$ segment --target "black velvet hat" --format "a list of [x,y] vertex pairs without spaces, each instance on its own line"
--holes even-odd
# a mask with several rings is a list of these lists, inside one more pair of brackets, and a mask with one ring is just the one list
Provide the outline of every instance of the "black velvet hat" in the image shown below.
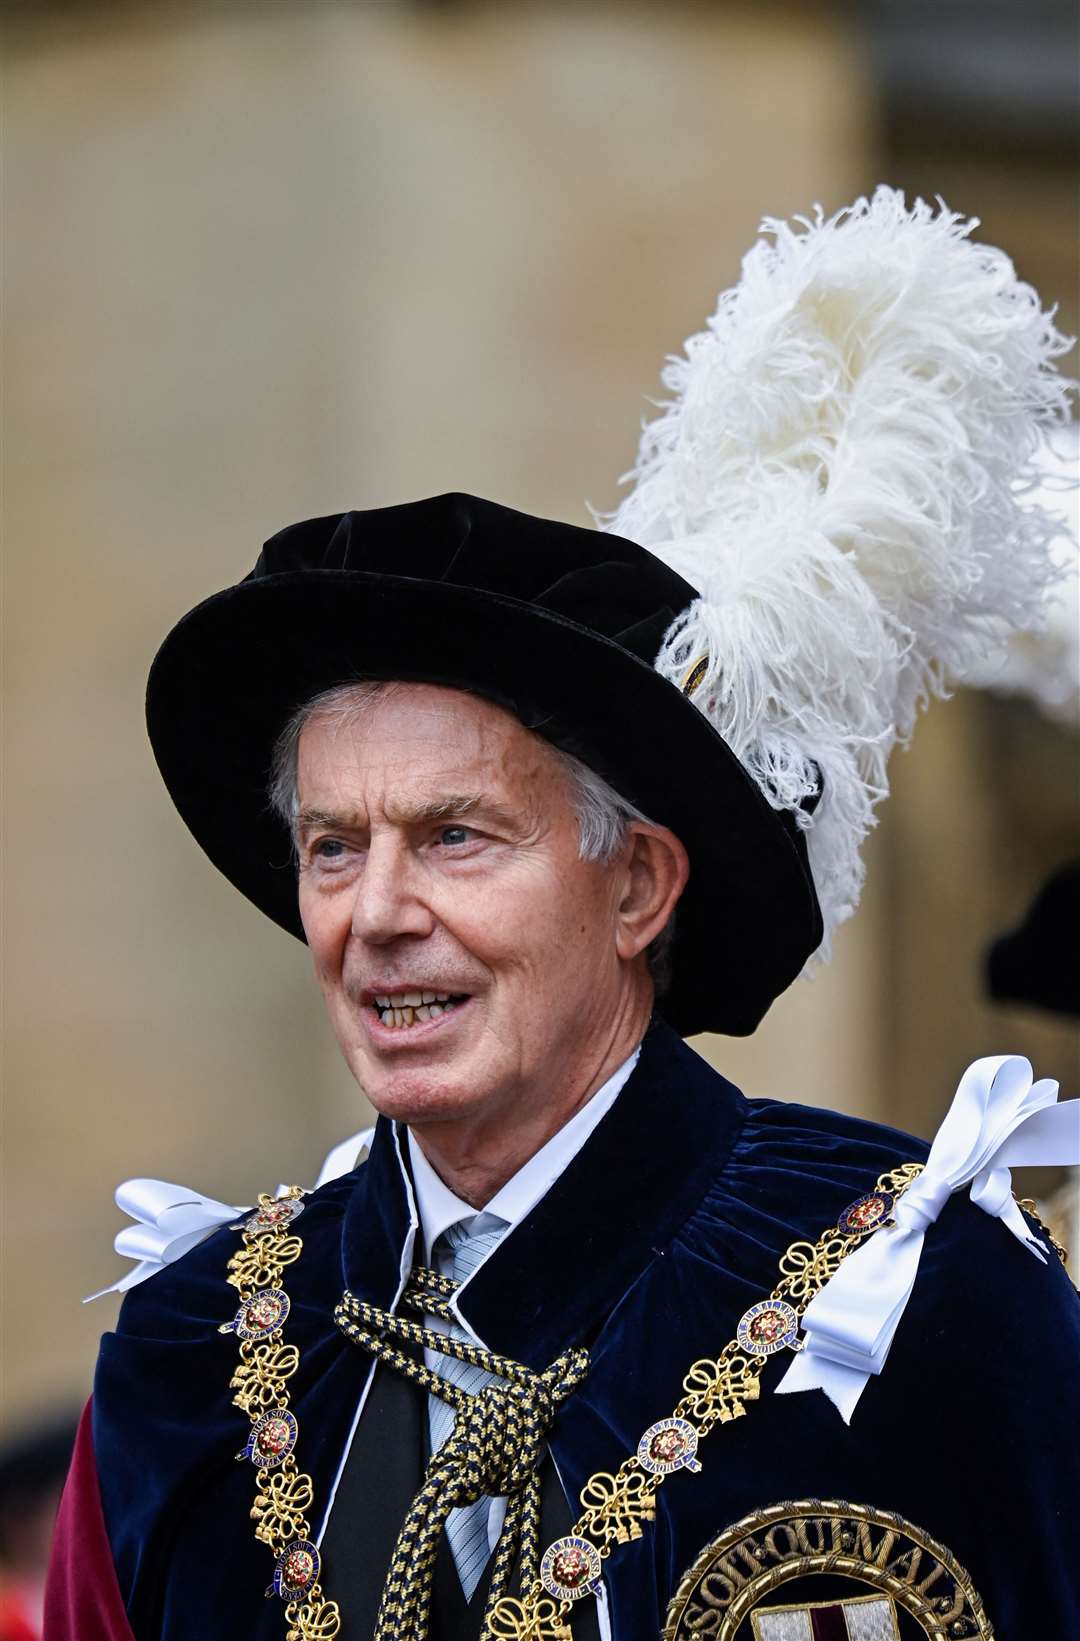
[[148,683],[147,712],[150,740],[170,794],[197,841],[228,879],[277,923],[303,940],[290,838],[268,803],[268,787],[274,743],[294,711],[319,692],[356,679],[410,680],[469,689],[509,709],[528,727],[587,762],[638,808],[679,835],[690,856],[691,876],[677,912],[671,983],[658,1008],[683,1036],[706,1030],[747,1035],[821,942],[822,922],[803,842],[790,813],[774,811],[728,747],[688,698],[651,667],[666,629],[697,593],[648,551],[618,536],[532,517],[468,495],[450,494],[414,503],[305,521],[269,539],[249,577],[195,607],[169,634],[155,660]]

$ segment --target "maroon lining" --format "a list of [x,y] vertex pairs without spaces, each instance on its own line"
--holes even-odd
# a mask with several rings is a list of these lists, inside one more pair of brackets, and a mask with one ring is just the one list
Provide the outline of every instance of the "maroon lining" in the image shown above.
[[54,1531],[45,1600],[43,1641],[134,1641],[119,1588],[102,1510],[92,1435],[91,1405],[89,1401],[80,1420],[73,1456]]

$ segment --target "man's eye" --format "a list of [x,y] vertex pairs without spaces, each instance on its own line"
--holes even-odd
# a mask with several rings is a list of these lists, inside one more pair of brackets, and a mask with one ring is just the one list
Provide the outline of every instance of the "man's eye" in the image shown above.
[[325,838],[317,841],[313,846],[312,853],[314,857],[322,859],[336,859],[344,852],[345,846],[341,840],[330,838]]
[[442,844],[452,846],[459,846],[469,841],[473,834],[470,828],[454,825],[443,827],[439,833],[439,840]]

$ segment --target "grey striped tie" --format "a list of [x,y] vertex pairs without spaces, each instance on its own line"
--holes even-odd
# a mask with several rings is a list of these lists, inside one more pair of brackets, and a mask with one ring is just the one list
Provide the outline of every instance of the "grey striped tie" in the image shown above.
[[[446,1534],[467,1602],[471,1599],[490,1554],[488,1528],[491,1500],[484,1496],[472,1504],[453,1509],[447,1519]],[[433,1254],[437,1268],[462,1283],[504,1236],[507,1226],[504,1222],[471,1235],[460,1221],[438,1237]],[[444,1378],[474,1395],[497,1377],[465,1362],[445,1357],[437,1359],[435,1370]],[[429,1395],[429,1427],[432,1453],[438,1450],[449,1436],[455,1423],[455,1410],[435,1396]],[[470,1336],[456,1323],[448,1329],[452,1337],[469,1340]],[[482,1216],[492,1226],[492,1216]]]

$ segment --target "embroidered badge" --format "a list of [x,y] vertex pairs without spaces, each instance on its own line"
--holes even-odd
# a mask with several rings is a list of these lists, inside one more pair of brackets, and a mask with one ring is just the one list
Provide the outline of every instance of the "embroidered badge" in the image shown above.
[[827,1500],[784,1502],[756,1511],[729,1527],[704,1549],[683,1579],[667,1613],[661,1641],[846,1641],[991,1641],[993,1631],[970,1577],[951,1552],[920,1528],[894,1514],[863,1505]]
[[889,1193],[876,1191],[858,1198],[845,1209],[838,1220],[838,1229],[845,1234],[859,1234],[877,1228],[891,1216],[894,1200]]
[[752,1355],[767,1356],[796,1344],[798,1331],[798,1315],[792,1306],[784,1301],[771,1299],[757,1303],[745,1312],[738,1325],[737,1336],[740,1346]]
[[642,1468],[654,1474],[665,1475],[682,1468],[699,1472],[702,1466],[695,1456],[698,1443],[698,1433],[687,1420],[675,1417],[662,1420],[649,1427],[642,1436],[637,1449],[637,1459]]

